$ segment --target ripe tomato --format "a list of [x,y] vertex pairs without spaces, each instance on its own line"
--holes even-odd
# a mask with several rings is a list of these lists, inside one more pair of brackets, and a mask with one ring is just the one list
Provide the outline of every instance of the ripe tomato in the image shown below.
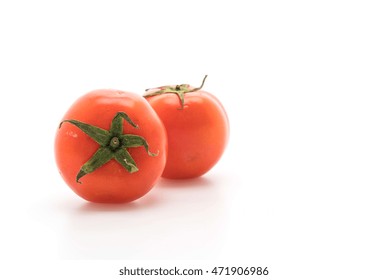
[[167,86],[147,90],[144,96],[155,110],[164,124],[167,132],[169,152],[167,158],[166,166],[162,176],[166,178],[176,179],[193,178],[203,175],[213,167],[221,157],[227,145],[229,134],[229,124],[227,115],[220,101],[213,95],[201,89],[206,79],[206,75],[200,88],[194,88],[187,84]]
[[133,93],[114,90],[95,90],[81,97],[72,105],[64,116],[55,138],[55,156],[60,173],[65,181],[75,193],[88,201],[106,203],[120,203],[132,201],[141,197],[151,190],[153,186],[161,175],[166,162],[167,141],[164,126],[150,105],[139,95]]

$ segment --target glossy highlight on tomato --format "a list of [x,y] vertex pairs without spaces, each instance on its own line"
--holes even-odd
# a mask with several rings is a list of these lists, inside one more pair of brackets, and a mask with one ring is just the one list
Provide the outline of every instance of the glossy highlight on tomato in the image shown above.
[[60,173],[64,180],[74,192],[84,199],[92,202],[107,203],[121,203],[133,201],[143,196],[150,191],[160,177],[165,166],[167,153],[167,141],[165,129],[161,121],[150,105],[139,95],[133,93],[108,89],[103,89],[90,92],[80,97],[69,109],[64,116],[57,131],[55,141],[55,157]]
[[168,153],[166,166],[163,172],[162,177],[173,179],[182,179],[198,177],[209,171],[220,159],[227,145],[229,134],[229,122],[225,109],[219,100],[212,94],[201,89],[207,76],[205,76],[202,84],[198,89],[187,84],[164,86],[147,90],[144,96],[156,112],[162,121],[167,131],[169,152]]

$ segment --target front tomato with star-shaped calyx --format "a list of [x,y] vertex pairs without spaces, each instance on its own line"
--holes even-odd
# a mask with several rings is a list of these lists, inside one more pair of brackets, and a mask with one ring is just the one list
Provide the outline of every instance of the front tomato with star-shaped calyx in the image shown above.
[[91,202],[110,203],[123,203],[135,200],[143,196],[151,190],[162,173],[165,166],[167,145],[166,133],[163,125],[151,106],[140,96],[136,94],[122,91],[105,89],[92,91],[79,98],[69,109],[60,123],[55,140],[55,157],[61,175],[70,188],[81,197]]

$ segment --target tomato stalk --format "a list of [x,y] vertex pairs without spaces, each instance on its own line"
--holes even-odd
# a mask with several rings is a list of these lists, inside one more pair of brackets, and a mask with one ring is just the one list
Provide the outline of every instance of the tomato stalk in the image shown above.
[[61,128],[62,124],[66,122],[70,123],[79,128],[101,146],[99,148],[95,153],[81,168],[76,177],[76,183],[82,183],[78,180],[87,174],[91,173],[112,159],[114,159],[124,167],[128,172],[132,173],[138,171],[137,165],[128,151],[127,148],[138,147],[143,146],[146,150],[149,156],[157,156],[159,153],[153,153],[149,151],[149,147],[147,141],[142,137],[138,135],[128,134],[123,134],[123,123],[125,119],[131,126],[138,129],[139,127],[130,119],[126,113],[122,112],[118,112],[112,120],[110,129],[109,131],[77,120],[65,120],[61,122],[59,128]]
[[[191,88],[189,84],[183,84],[172,86],[164,86],[157,88],[160,90],[153,92],[147,93],[143,95],[146,98],[150,97],[164,94],[168,93],[172,93],[177,95],[179,99],[181,106],[179,109],[183,110],[184,106],[184,98],[186,93],[193,92],[200,90],[204,85],[207,75],[205,75],[200,86],[201,87]],[[147,89],[146,92],[151,90],[153,89]]]

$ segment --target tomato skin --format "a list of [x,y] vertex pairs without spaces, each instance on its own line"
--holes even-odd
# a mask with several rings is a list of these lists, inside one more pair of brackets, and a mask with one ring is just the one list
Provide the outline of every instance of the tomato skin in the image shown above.
[[[161,177],[172,179],[182,179],[199,177],[209,171],[220,159],[227,145],[229,134],[229,121],[225,110],[219,100],[211,94],[202,90],[185,93],[183,110],[177,94],[169,93],[147,97],[147,99],[162,121],[167,131],[169,152],[167,158],[166,166]],[[152,94],[153,90],[149,90],[146,94]]]
[[67,111],[62,120],[75,119],[103,129],[109,130],[113,118],[117,112],[124,112],[139,126],[138,130],[124,121],[123,130],[125,134],[135,134],[143,137],[148,142],[150,151],[158,154],[153,157],[148,155],[144,147],[127,148],[136,163],[139,170],[133,173],[127,172],[115,159],[111,160],[93,172],[81,178],[81,184],[76,182],[76,177],[82,165],[90,159],[99,147],[97,143],[77,127],[69,123],[63,123],[57,131],[55,141],[55,157],[60,173],[64,180],[74,192],[84,199],[92,202],[107,203],[123,203],[135,200],[143,196],[150,191],[162,173],[166,162],[167,144],[166,133],[162,123],[149,104],[139,95],[133,93],[107,89],[103,89],[90,92],[79,98]]

